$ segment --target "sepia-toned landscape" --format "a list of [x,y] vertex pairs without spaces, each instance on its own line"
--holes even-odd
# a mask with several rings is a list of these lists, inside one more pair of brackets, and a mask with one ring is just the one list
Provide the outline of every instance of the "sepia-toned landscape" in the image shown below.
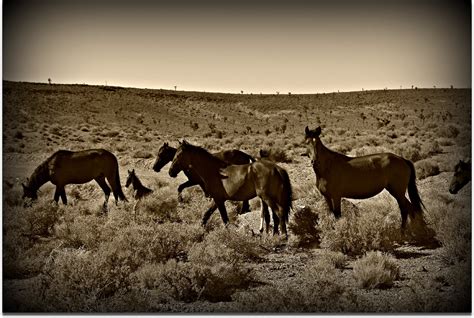
[[[101,86],[30,83],[3,81],[3,307],[5,312],[147,312],[319,313],[324,312],[446,313],[471,311],[471,181],[456,194],[448,192],[455,165],[461,160],[471,159],[471,89],[445,88],[421,88],[312,94],[228,94]],[[225,227],[217,210],[206,225],[201,227],[201,219],[211,201],[198,185],[183,190],[180,200],[176,188],[187,179],[181,172],[176,179],[169,176],[169,163],[158,173],[152,170],[159,148],[166,142],[175,148],[184,140],[213,152],[228,149],[238,149],[258,159],[261,150],[288,172],[293,190],[293,208],[290,213],[287,242],[282,236],[260,233],[260,199],[250,200],[251,213],[239,214],[240,202],[225,202],[231,223]],[[322,127],[321,140],[329,149],[351,156],[390,152],[412,161],[415,166],[419,193],[425,206],[424,220],[435,237],[402,235],[400,210],[395,199],[386,191],[366,200],[342,199],[342,218],[336,220],[318,189],[307,145],[304,141],[306,128]],[[107,213],[103,208],[104,193],[96,182],[66,186],[67,204],[53,202],[54,187],[50,182],[41,187],[36,201],[24,199],[22,186],[38,165],[60,149],[76,151],[103,147],[118,158],[121,187],[129,202],[116,202],[111,195]],[[125,188],[128,172],[133,169],[143,185],[154,191],[137,203],[131,187]]]

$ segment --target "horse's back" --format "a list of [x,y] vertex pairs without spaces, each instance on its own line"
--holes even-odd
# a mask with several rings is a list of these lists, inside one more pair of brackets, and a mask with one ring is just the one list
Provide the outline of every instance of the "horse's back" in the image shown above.
[[65,150],[61,150],[55,153],[51,158],[49,165],[50,172],[52,179],[58,182],[75,183],[84,183],[101,176],[108,177],[112,177],[118,172],[118,162],[116,157],[110,152],[104,149],[89,149],[87,150],[74,152]]
[[332,167],[329,175],[321,176],[327,181],[326,188],[330,193],[344,197],[358,199],[362,199],[371,197],[381,192],[384,188],[391,187],[398,187],[399,184],[407,185],[410,177],[411,169],[408,161],[401,157],[392,153],[380,153],[358,157],[350,158],[345,162]]
[[229,164],[233,164],[238,165],[247,164],[251,163],[253,158],[249,155],[239,150],[234,149],[232,150],[226,150],[215,153],[213,155]]

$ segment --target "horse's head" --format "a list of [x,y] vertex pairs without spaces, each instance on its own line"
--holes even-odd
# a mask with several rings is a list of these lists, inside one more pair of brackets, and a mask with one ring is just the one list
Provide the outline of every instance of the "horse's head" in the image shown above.
[[316,161],[318,149],[318,140],[320,145],[321,144],[320,139],[321,130],[322,130],[320,126],[313,130],[310,130],[306,125],[305,132],[305,142],[306,144],[312,146],[307,148],[309,148],[309,155],[314,165],[315,160]]
[[305,142],[308,143],[314,143],[318,137],[318,140],[321,133],[321,128],[319,125],[316,129],[312,130],[309,129],[307,125],[305,129]]
[[471,180],[471,163],[469,159],[467,162],[460,160],[458,164],[456,164],[454,173],[449,189],[450,194],[455,194]]
[[157,157],[153,166],[153,170],[156,172],[160,172],[160,171],[168,162],[172,161],[175,155],[176,151],[174,148],[169,146],[167,142],[166,142],[159,148]]
[[179,145],[177,149],[173,159],[169,171],[169,175],[174,178],[177,176],[180,171],[184,170],[187,165],[188,158],[187,151],[190,146],[185,140]]
[[37,189],[34,188],[30,186],[29,180],[27,180],[27,184],[26,186],[23,182],[22,184],[23,190],[23,198],[29,198],[33,200],[37,200],[38,196],[37,195]]
[[128,170],[128,175],[125,186],[126,187],[128,188],[132,182],[134,177],[135,177],[135,172],[133,168],[132,171]]

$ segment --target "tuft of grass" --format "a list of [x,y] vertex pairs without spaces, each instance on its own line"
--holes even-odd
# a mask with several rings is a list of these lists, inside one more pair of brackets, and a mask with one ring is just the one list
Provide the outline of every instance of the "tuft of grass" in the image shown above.
[[398,279],[400,274],[399,267],[396,263],[396,259],[389,254],[378,251],[370,251],[356,261],[353,268],[353,275],[357,282],[359,287],[368,289],[379,288],[388,288],[393,286],[394,281]]

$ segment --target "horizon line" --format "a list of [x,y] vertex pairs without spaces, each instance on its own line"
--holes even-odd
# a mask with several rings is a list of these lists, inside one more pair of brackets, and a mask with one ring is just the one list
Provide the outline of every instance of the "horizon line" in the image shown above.
[[52,83],[44,82],[22,81],[3,79],[3,82],[5,82],[35,84],[46,85],[71,85],[86,86],[109,87],[119,87],[125,89],[159,90],[166,91],[175,92],[198,93],[220,94],[241,95],[271,95],[278,96],[307,95],[316,95],[323,94],[344,93],[366,92],[377,91],[390,91],[413,90],[429,89],[433,90],[440,89],[458,89],[463,90],[468,89],[472,89],[472,87],[438,87],[434,85],[433,87],[419,87],[412,84],[412,87],[402,88],[390,88],[388,87],[372,89],[352,90],[347,90],[328,91],[304,93],[295,93],[289,92],[283,93],[279,91],[276,91],[272,93],[265,93],[261,92],[257,93],[240,91],[243,93],[233,92],[205,91],[191,90],[180,90],[169,88],[154,88],[150,87],[128,86],[117,85],[103,84],[74,83]]

